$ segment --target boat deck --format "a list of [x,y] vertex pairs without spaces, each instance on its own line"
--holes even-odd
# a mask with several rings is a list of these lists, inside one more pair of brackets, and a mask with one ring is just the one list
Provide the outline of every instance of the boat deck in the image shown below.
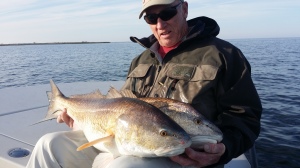
[[[8,168],[24,168],[37,141],[44,134],[52,132],[70,130],[65,124],[57,124],[56,121],[49,121],[34,125],[30,125],[44,118],[47,112],[48,104],[48,100],[46,95],[46,91],[50,91],[50,84],[46,84],[44,85],[0,89],[0,143],[1,147],[0,154],[0,166]],[[57,84],[61,91],[67,96],[77,94],[89,93],[98,89],[103,93],[106,94],[111,85],[118,89],[123,85],[123,81],[108,81],[106,82],[82,82]],[[241,167],[246,168],[251,167],[244,154],[233,160],[224,166],[227,168],[239,168]],[[9,156],[11,153],[14,157]],[[26,152],[26,151],[28,151],[28,156]],[[20,154],[23,157],[19,157]]]

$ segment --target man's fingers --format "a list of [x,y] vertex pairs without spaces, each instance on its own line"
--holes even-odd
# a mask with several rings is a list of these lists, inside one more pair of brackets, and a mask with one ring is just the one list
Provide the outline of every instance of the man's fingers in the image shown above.
[[221,154],[221,155],[225,153],[225,145],[222,143],[218,143],[220,144],[205,144],[204,147],[205,152],[213,154]]
[[61,123],[65,122],[63,115],[65,112],[66,114],[66,110],[65,109],[59,114],[61,115],[58,115],[57,119],[57,123]]
[[197,164],[197,163],[189,158],[185,157],[181,155],[180,156],[176,156],[170,157],[171,160],[183,166],[188,166]]
[[203,158],[207,157],[207,154],[203,152],[199,152],[194,150],[191,148],[186,148],[185,151],[186,155],[190,158],[194,160],[201,160]]
[[57,120],[58,123],[64,123],[62,122],[68,123],[69,118],[68,120],[69,115],[68,117],[66,109],[63,109],[60,113],[60,115],[58,115]]
[[206,166],[211,165],[218,162],[221,156],[224,154],[225,150],[225,145],[221,143],[219,144],[207,144],[204,146],[204,150],[206,151],[197,151],[191,148],[186,148],[184,154],[172,157],[170,157],[171,160],[178,163],[183,166],[191,166],[202,167]]
[[57,123],[62,123],[63,121],[60,116],[60,114],[57,118]]

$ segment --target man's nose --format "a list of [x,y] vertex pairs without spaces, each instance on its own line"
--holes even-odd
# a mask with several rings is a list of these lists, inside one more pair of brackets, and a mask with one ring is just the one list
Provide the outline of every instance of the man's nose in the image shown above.
[[160,18],[157,19],[157,25],[156,23],[157,29],[163,29],[166,25],[166,21],[164,21]]

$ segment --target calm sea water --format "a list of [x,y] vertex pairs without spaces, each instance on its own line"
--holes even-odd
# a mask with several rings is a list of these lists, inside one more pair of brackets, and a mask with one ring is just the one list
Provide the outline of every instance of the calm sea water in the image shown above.
[[[300,38],[279,38],[275,39],[251,39],[227,40],[240,48],[248,59],[252,67],[252,76],[263,104],[264,109],[261,122],[262,122],[261,134],[257,140],[256,147],[259,167],[264,168],[285,168],[300,167],[300,68],[298,64],[300,63]],[[51,78],[58,83],[62,82],[67,83],[82,81],[113,81],[124,80],[129,66],[132,59],[144,49],[136,44],[128,42],[129,43],[111,43],[89,44],[38,45],[20,46],[0,46],[0,88],[26,86],[30,85],[47,84]]]

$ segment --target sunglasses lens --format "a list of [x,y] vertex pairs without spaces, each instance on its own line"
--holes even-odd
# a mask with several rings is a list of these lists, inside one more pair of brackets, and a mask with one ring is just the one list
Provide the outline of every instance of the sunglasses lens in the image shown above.
[[173,8],[162,11],[159,15],[160,17],[163,21],[167,21],[174,17],[177,13],[177,10],[175,9],[171,9]]
[[166,9],[162,11],[158,14],[149,14],[144,16],[144,20],[149,24],[157,24],[157,19],[160,18],[164,21],[167,21],[174,17],[177,13],[177,9],[171,8],[167,9]]
[[159,14],[151,14],[144,16],[144,20],[149,24],[156,24],[157,23],[158,15]]

